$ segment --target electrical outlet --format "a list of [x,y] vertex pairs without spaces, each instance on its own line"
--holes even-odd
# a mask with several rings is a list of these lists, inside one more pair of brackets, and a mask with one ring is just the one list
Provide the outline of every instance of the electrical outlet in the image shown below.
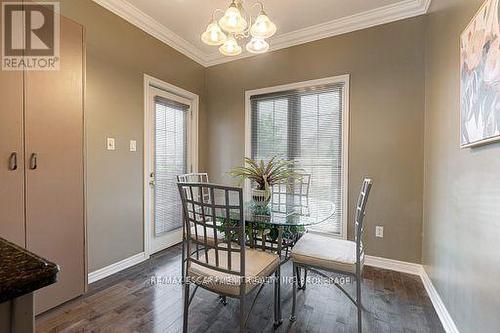
[[384,227],[382,226],[376,226],[375,235],[375,236],[379,238],[383,238],[384,236]]
[[114,151],[115,149],[115,139],[113,138],[107,138],[107,150]]
[[130,152],[136,152],[137,150],[137,141],[135,140],[130,140],[130,143],[129,148]]

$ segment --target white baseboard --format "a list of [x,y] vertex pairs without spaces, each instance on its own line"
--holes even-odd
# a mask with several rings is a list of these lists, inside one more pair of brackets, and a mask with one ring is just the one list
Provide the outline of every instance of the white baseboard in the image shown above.
[[136,265],[148,259],[150,257],[146,253],[142,252],[135,255],[95,271],[88,274],[88,283],[90,284],[97,281],[119,272],[123,270]]
[[434,286],[431,280],[423,268],[421,278],[425,288],[430,298],[437,313],[444,328],[447,333],[460,333],[454,322],[452,318],[446,308],[442,300]]
[[366,265],[399,272],[421,276],[423,270],[423,266],[419,264],[412,263],[394,260],[380,257],[376,257],[367,255],[365,255],[365,263]]
[[433,285],[423,266],[419,264],[405,262],[384,258],[365,255],[365,265],[371,266],[384,269],[396,271],[409,274],[417,275],[420,277],[428,295],[431,300],[435,310],[439,317],[444,329],[448,333],[459,333],[459,332],[451,316],[445,306],[437,291]]

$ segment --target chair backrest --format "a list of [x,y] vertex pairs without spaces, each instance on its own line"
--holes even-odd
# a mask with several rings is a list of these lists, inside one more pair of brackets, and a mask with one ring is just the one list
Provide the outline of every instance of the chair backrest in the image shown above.
[[[184,220],[187,237],[188,268],[193,263],[218,271],[241,276],[245,276],[245,226],[243,200],[243,190],[239,188],[199,182],[195,183],[178,182],[178,186],[184,213]],[[210,193],[209,197],[201,195],[199,193]]]
[[364,231],[364,227],[363,223],[366,212],[366,208],[369,196],[373,183],[372,179],[366,177],[363,182],[357,202],[354,223],[355,221],[355,236],[357,251],[357,255],[358,259],[363,255],[364,249],[362,240]]
[[193,182],[200,183],[209,183],[208,173],[190,173],[186,174],[180,175],[177,176],[177,180],[178,182],[187,183]]
[[271,202],[273,210],[281,211],[284,205],[299,207],[307,207],[309,197],[311,181],[311,174],[303,173],[296,178],[291,178],[284,182],[277,184],[272,187],[272,193]]
[[[177,178],[177,182],[186,183],[209,183],[209,180],[208,173],[187,173],[189,174],[178,175]],[[210,193],[208,192],[203,192],[203,195],[209,200]]]

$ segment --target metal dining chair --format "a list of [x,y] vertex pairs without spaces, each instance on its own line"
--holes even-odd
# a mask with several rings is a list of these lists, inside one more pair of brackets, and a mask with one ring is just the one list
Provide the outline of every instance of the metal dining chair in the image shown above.
[[[329,279],[331,278],[325,274],[321,272],[324,271],[356,277],[356,300],[339,284],[334,282],[335,286],[339,288],[354,304],[357,308],[358,332],[362,332],[362,309],[361,292],[362,272],[364,261],[364,249],[362,240],[364,229],[363,225],[368,199],[373,183],[371,179],[365,178],[363,182],[357,203],[354,222],[355,226],[355,241],[351,241],[334,238],[328,235],[312,233],[306,233],[296,244],[292,249],[291,256],[293,264],[293,303],[292,308],[291,321],[296,321],[296,305],[297,289],[299,282],[299,268],[313,272]],[[305,278],[303,282],[303,290],[306,283]]]
[[208,183],[209,181],[208,173],[187,173],[189,174],[178,175],[177,178],[178,182],[197,182]]
[[271,208],[275,211],[281,212],[282,211],[286,212],[287,207],[294,206],[294,208],[302,208],[307,209],[308,205],[312,175],[308,173],[299,173],[296,177],[292,178],[271,187],[272,196],[271,194]]
[[[187,173],[189,174],[177,175],[177,182],[188,183],[209,183],[208,173]],[[182,266],[181,270],[182,278],[185,279],[185,274],[186,256],[187,258],[186,249],[186,232],[185,223],[182,223],[182,229],[183,227],[182,233],[183,237],[182,242]],[[205,195],[208,200],[210,193],[203,193],[204,197]],[[211,234],[206,236],[210,238]]]
[[[294,214],[301,215],[310,215],[309,197],[311,184],[311,179],[312,175],[309,173],[297,173],[295,177],[288,179],[271,187],[271,198],[270,207],[273,212],[288,214],[292,210]],[[287,233],[287,234],[283,241],[282,249],[286,252],[284,257],[288,257],[288,252],[302,234],[303,233],[294,231],[293,233]]]
[[[180,183],[178,185],[182,203],[187,233],[187,278],[184,284],[183,332],[188,332],[188,311],[196,290],[200,287],[218,294],[239,299],[240,305],[239,321],[240,331],[244,331],[246,322],[256,300],[265,284],[265,278],[274,274],[279,274],[280,264],[279,255],[248,247],[246,243],[245,226],[243,202],[243,192],[241,188],[232,187],[203,183]],[[260,285],[247,315],[245,315],[247,295]],[[209,232],[215,235],[213,244],[206,239]],[[275,296],[274,304],[275,318],[277,311],[277,300]],[[275,279],[274,288],[278,290],[279,279]],[[190,295],[190,289],[191,283],[196,287]],[[223,239],[217,237],[220,232],[224,233]],[[199,194],[206,192],[210,193],[208,197]],[[219,220],[220,224],[212,223]],[[196,228],[190,228],[193,223]]]

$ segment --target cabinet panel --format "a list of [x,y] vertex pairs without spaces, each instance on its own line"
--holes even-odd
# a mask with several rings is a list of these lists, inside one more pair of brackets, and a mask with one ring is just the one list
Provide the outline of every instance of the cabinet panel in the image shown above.
[[[0,236],[21,246],[25,247],[24,204],[24,164],[23,157],[24,153],[23,148],[23,72],[17,71],[4,71],[0,70],[0,210],[1,214],[0,219]],[[1,17],[0,14],[0,36],[3,36]],[[0,6],[3,1],[0,0]]]
[[26,235],[27,249],[58,264],[60,268],[58,282],[37,292],[35,298],[36,312],[40,313],[56,305],[83,294],[85,285],[84,236],[83,129],[83,28],[71,21],[61,17],[61,51],[59,71],[27,71],[25,79],[25,135],[26,152],[25,156],[26,174]]

